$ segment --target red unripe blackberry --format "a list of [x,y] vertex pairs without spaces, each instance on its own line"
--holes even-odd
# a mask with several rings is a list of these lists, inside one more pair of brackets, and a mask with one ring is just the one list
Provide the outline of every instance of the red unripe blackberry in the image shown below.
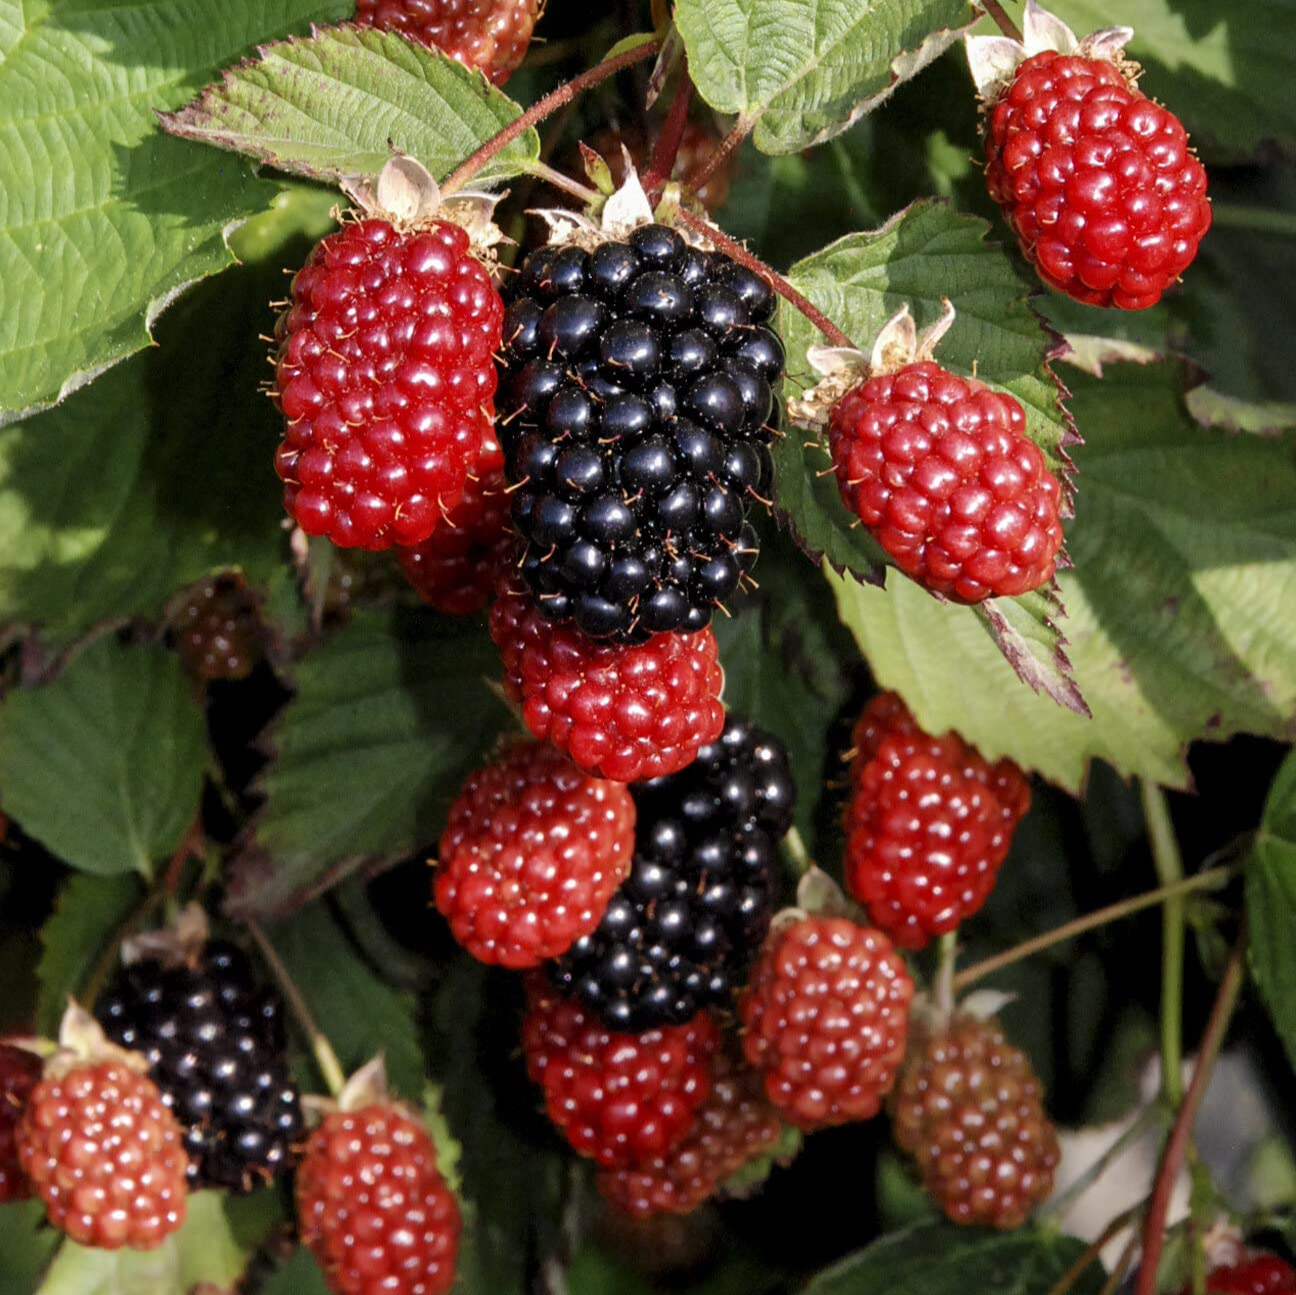
[[198,679],[210,681],[232,681],[246,678],[260,659],[264,648],[263,633],[256,599],[241,578],[231,573],[213,575],[192,588],[172,620],[175,647],[186,667]]
[[615,1033],[575,1001],[560,997],[537,977],[529,983],[529,1007],[522,1026],[522,1042],[530,1077],[543,1089],[548,1116],[577,1152],[610,1169],[645,1163],[666,1155],[691,1132],[699,1109],[710,1093],[712,1059],[720,1038],[712,1017],[702,1012],[684,1025],[668,1026],[634,1035]]
[[594,642],[574,627],[553,625],[538,613],[524,584],[515,575],[502,582],[490,616],[491,635],[502,655],[507,689],[522,705],[524,722],[535,737],[554,743],[586,772],[618,782],[633,782],[674,773],[691,763],[701,747],[719,737],[725,721],[720,697],[723,681],[716,640],[710,628],[684,635],[662,633],[634,646]]
[[444,614],[469,616],[484,609],[512,556],[513,540],[503,473],[503,456],[492,430],[488,430],[477,467],[467,483],[462,497],[428,538],[416,545],[397,549],[404,575],[425,603]]
[[1017,826],[1030,804],[1030,788],[1021,770],[1006,757],[992,765],[954,732],[938,737],[922,732],[898,694],[886,693],[873,698],[855,725],[849,796],[846,804],[844,870],[847,889],[869,912],[870,919],[903,948],[921,949],[935,936],[951,931],[981,908],[990,893]]
[[783,1121],[765,1095],[762,1074],[720,1052],[714,1060],[711,1093],[700,1108],[692,1132],[664,1156],[626,1168],[601,1170],[596,1180],[600,1194],[637,1218],[646,1218],[659,1213],[688,1214],[716,1194],[733,1174],[777,1145],[783,1135]]
[[0,1204],[31,1196],[31,1188],[19,1164],[15,1136],[16,1125],[31,1092],[41,1077],[41,1060],[36,1054],[24,1049],[0,1043]]
[[[1277,1256],[1266,1254],[1254,1254],[1233,1265],[1216,1267],[1207,1275],[1206,1288],[1208,1295],[1296,1295],[1296,1269]],[[1187,1287],[1182,1295],[1188,1295]]]
[[1132,309],[1151,307],[1192,261],[1211,221],[1206,172],[1191,150],[1183,126],[1174,114],[1143,94],[1134,83],[1132,69],[1109,58],[1065,55],[1049,48],[1024,59],[988,110],[985,126],[986,185],[1044,282],[1083,303]]
[[542,7],[542,0],[356,0],[355,25],[398,32],[421,44],[435,47],[464,65],[482,71],[495,85],[502,85],[523,61]]
[[443,1295],[453,1286],[462,1220],[457,1200],[437,1168],[436,1149],[428,1130],[390,1103],[374,1103],[352,1111],[331,1111],[311,1134],[296,1177],[297,1215],[302,1241],[314,1254],[334,1295]]
[[738,1005],[746,1060],[764,1073],[767,1096],[788,1122],[805,1131],[871,1118],[891,1088],[904,1055],[914,984],[903,960],[883,933],[840,918],[811,916],[774,926]]
[[1007,1043],[996,1023],[959,1015],[946,1028],[923,1039],[903,1073],[890,1103],[896,1144],[915,1158],[925,1189],[953,1222],[1006,1229],[1021,1226],[1034,1208],[1050,1194],[1060,1153],[1056,1132],[1043,1107],[1041,1086],[1024,1053]]
[[1051,580],[1062,541],[1060,484],[1047,467],[1040,449],[1025,435],[1025,415],[1019,402],[975,379],[956,376],[929,360],[871,377],[844,395],[832,409],[829,426],[830,451],[842,498],[904,572],[931,591],[964,603],[1029,592]]
[[449,922],[456,939],[477,959],[515,969],[529,968],[559,956],[600,923],[611,897],[627,873],[634,848],[635,805],[625,785],[585,775],[553,746],[518,743],[468,778],[451,808],[439,849],[435,886],[436,905]]
[[477,463],[492,421],[496,374],[493,357],[500,345],[503,306],[486,270],[471,254],[468,234],[456,224],[438,220],[404,231],[381,219],[355,220],[320,242],[293,281],[291,306],[277,321],[276,402],[286,418],[285,433],[274,462],[285,485],[285,508],[308,535],[326,535],[339,545],[376,549],[425,540],[463,495],[469,469]]
[[43,1200],[51,1223],[81,1245],[102,1249],[153,1249],[181,1226],[186,1215],[186,1160],[180,1127],[152,1081],[122,1061],[104,1060],[55,1069],[32,1089],[16,1130],[20,1164],[35,1193]]

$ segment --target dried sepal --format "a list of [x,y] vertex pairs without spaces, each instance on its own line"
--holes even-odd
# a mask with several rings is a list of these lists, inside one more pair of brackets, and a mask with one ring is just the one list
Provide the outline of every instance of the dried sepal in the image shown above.
[[149,1064],[142,1054],[121,1047],[109,1040],[96,1019],[73,998],[69,996],[68,1005],[60,1022],[58,1037],[58,1048],[46,1059],[43,1072],[45,1077],[61,1078],[81,1067],[102,1062],[113,1062],[141,1074],[148,1074]]
[[142,932],[123,941],[120,952],[123,965],[131,966],[144,961],[156,961],[167,967],[196,966],[203,948],[210,936],[210,924],[206,913],[199,904],[192,902],[183,907],[166,926]]

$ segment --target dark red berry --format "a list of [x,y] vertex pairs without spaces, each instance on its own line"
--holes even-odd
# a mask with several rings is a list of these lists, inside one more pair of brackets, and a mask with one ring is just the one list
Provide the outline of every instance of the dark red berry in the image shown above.
[[[1233,1265],[1216,1267],[1207,1275],[1206,1288],[1208,1295],[1296,1295],[1296,1269],[1279,1257],[1267,1254],[1254,1254]],[[1189,1295],[1189,1287],[1182,1294]]]
[[479,960],[520,970],[559,956],[597,926],[629,867],[634,847],[635,806],[626,786],[585,775],[553,746],[518,743],[468,778],[450,810],[448,824],[440,842],[435,887],[436,903],[460,943]]
[[1025,435],[1025,415],[1018,401],[974,379],[953,375],[930,360],[871,377],[842,397],[832,409],[829,430],[831,455],[843,501],[862,521],[903,572],[932,591],[965,603],[1026,593],[1050,581],[1062,543],[1060,484],[1046,466],[1041,450]]
[[805,1131],[873,1117],[891,1088],[904,1055],[914,983],[903,961],[884,934],[840,918],[809,916],[778,926],[771,932],[737,1008],[743,1027],[743,1049],[748,1062],[764,1072],[767,1096],[789,1122]]
[[339,545],[373,549],[416,544],[427,538],[461,498],[491,425],[503,306],[486,270],[471,254],[467,232],[443,220],[405,232],[380,219],[356,220],[320,242],[293,281],[291,307],[279,318],[275,400],[285,417],[285,435],[275,458],[287,510],[308,535],[326,535]]
[[19,1164],[15,1136],[16,1125],[31,1092],[41,1077],[41,1060],[34,1052],[0,1043],[0,1204],[31,1196],[31,1188]]
[[437,1168],[436,1147],[423,1125],[389,1103],[374,1103],[353,1111],[331,1111],[311,1134],[296,1177],[297,1214],[302,1241],[315,1256],[334,1295],[443,1295],[453,1286],[462,1221],[457,1200]]
[[187,1158],[182,1145],[182,1132],[154,1082],[123,1062],[100,1060],[54,1071],[34,1087],[17,1126],[17,1144],[20,1164],[36,1194],[43,1200],[50,1222],[81,1245],[101,1249],[128,1247],[147,1250],[159,1246],[185,1219]]
[[424,45],[435,47],[468,67],[481,70],[495,85],[502,85],[524,59],[542,6],[542,0],[356,0],[356,25],[398,32]]
[[989,110],[985,131],[986,179],[991,196],[999,205],[1044,282],[1087,304],[1137,309],[1153,306],[1193,259],[1211,221],[1206,172],[1190,148],[1184,128],[1174,114],[1140,92],[1129,69],[1109,59],[1074,56],[1046,50],[1024,59]]
[[715,637],[709,628],[689,635],[660,634],[639,645],[594,643],[574,627],[553,625],[537,611],[525,586],[514,576],[503,581],[490,616],[491,634],[502,655],[508,692],[522,703],[523,716],[530,733],[559,747],[584,771],[619,782],[633,782],[677,772],[692,762],[701,746],[719,737],[725,720],[720,698],[723,680]]
[[857,721],[844,824],[846,835],[844,867],[847,890],[868,909],[870,919],[903,948],[922,948],[935,936],[951,931],[981,908],[992,889],[1016,827],[1030,805],[1030,788],[1020,769],[1008,758],[992,765],[953,732],[937,738],[922,731],[898,694],[886,693],[874,698]]
[[246,678],[260,659],[264,648],[264,638],[257,601],[242,578],[232,573],[213,575],[192,588],[172,620],[176,650],[191,673],[201,680],[238,680]]
[[538,977],[529,983],[529,1007],[523,1022],[522,1039],[529,1075],[543,1089],[548,1116],[578,1152],[609,1168],[642,1164],[667,1155],[693,1128],[698,1111],[710,1092],[712,1059],[720,1038],[716,1026],[705,1012],[686,1023],[632,1035],[615,1033],[575,1001],[560,997]]

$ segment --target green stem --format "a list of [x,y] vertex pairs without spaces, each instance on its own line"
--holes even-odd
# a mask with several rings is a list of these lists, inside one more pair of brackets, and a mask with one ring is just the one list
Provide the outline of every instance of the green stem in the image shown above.
[[527,163],[526,173],[544,181],[559,189],[576,197],[587,205],[599,202],[602,196],[594,189],[566,175],[545,163],[537,160]]
[[1036,1216],[1040,1219],[1058,1218],[1105,1173],[1107,1169],[1147,1132],[1150,1127],[1165,1118],[1164,1108],[1156,1102],[1145,1107],[1133,1121],[1083,1173],[1061,1193],[1049,1200]]
[[955,1004],[955,968],[957,960],[958,944],[957,931],[952,931],[940,936],[938,943],[938,963],[937,972],[933,982],[932,999],[937,1011],[947,1020],[953,1013]]
[[798,829],[794,826],[788,830],[783,841],[784,851],[794,867],[797,877],[805,875],[813,865],[813,860]]
[[1143,910],[1164,903],[1168,899],[1198,891],[1219,888],[1228,882],[1235,870],[1234,865],[1224,865],[1195,875],[1173,884],[1120,901],[1037,936],[962,971],[954,978],[954,989],[959,992],[979,980],[1003,968],[1082,934]]
[[1212,222],[1215,226],[1292,236],[1296,236],[1296,213],[1279,211],[1251,205],[1213,202],[1212,207]]
[[[1186,905],[1181,893],[1168,895],[1163,906],[1163,928],[1160,1021],[1162,1076],[1162,1089],[1167,1103],[1176,1109],[1183,1098],[1182,1002],[1186,929]],[[1143,779],[1140,784],[1141,799],[1157,877],[1162,887],[1172,887],[1183,880],[1183,864],[1164,792],[1153,783]]]

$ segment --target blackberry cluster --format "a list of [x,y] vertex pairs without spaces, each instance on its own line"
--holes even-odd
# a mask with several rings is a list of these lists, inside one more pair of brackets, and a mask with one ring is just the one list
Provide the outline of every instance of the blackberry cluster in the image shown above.
[[147,1057],[151,1075],[182,1126],[191,1188],[214,1187],[244,1192],[280,1173],[293,1161],[304,1130],[298,1090],[288,1074],[282,1005],[273,991],[256,987],[249,962],[238,948],[220,941],[206,944],[197,965],[170,966],[150,958],[126,967],[96,1005],[96,1015],[110,1039]]
[[747,519],[749,496],[766,497],[771,486],[775,393],[785,365],[782,345],[768,325],[775,297],[764,278],[721,255],[691,248],[667,226],[651,225],[636,229],[627,243],[607,242],[588,252],[575,245],[541,248],[525,258],[503,323],[506,374],[501,384],[499,428],[513,500],[513,521],[524,545],[521,568],[547,620],[573,622],[589,636],[635,642],[658,632],[693,632],[708,625],[715,606],[733,594],[756,558],[756,533]]
[[689,1020],[702,1008],[728,1006],[761,945],[773,913],[778,841],[791,825],[796,792],[786,751],[778,739],[731,713],[721,738],[701,748],[695,761],[682,772],[640,783],[632,788],[637,810],[636,849],[629,877],[614,896],[600,925],[549,967],[555,984],[594,1011],[614,1030],[636,1033]]

